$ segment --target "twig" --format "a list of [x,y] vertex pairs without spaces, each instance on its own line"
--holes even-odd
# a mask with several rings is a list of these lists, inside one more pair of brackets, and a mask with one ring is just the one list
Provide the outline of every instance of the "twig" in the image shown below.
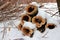
[[48,33],[48,32],[41,37],[44,38]]
[[[20,12],[23,9],[17,10],[17,8],[12,9],[11,11],[8,12],[5,12],[1,14],[5,14],[6,15],[1,17],[2,19],[0,21],[4,21],[2,17],[4,17],[4,19],[8,18],[9,21],[11,18],[16,17],[15,19],[12,20],[14,20],[17,19],[18,15],[16,15],[17,14],[17,12]],[[14,12],[15,14],[13,14]],[[8,16],[9,14],[10,16]],[[19,15],[20,18],[20,15]],[[16,11],[17,10],[17,11]],[[20,14],[20,13],[19,13]],[[11,15],[10,15],[11,14]],[[13,14],[13,15],[12,14]]]
[[2,39],[3,40],[6,32],[5,22],[4,24],[3,22],[4,26],[4,27]]
[[[15,27],[10,27],[11,28],[17,28]],[[0,27],[0,28],[4,28],[4,27]],[[5,27],[5,28],[9,28],[9,27]]]
[[[47,13],[54,16],[54,15],[53,13],[45,11]],[[55,16],[59,16],[57,15],[55,15]],[[52,16],[51,15],[51,17],[52,17]]]
[[58,10],[56,13],[51,16],[52,17],[58,13]]
[[12,21],[16,28],[18,28],[14,23],[13,21]]
[[0,10],[4,8],[5,7],[11,3],[9,2],[8,2],[4,4],[0,7]]

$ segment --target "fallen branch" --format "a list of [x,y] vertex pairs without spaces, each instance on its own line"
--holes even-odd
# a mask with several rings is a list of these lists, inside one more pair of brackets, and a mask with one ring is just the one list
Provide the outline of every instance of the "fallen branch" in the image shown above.
[[58,10],[56,13],[51,16],[52,17],[58,13]]

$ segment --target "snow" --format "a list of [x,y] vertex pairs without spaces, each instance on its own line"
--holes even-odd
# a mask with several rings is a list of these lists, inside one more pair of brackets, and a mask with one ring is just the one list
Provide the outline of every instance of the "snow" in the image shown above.
[[42,8],[53,9],[59,9],[57,7],[57,3],[43,3],[41,4],[45,6]]
[[3,28],[0,28],[0,40],[2,40],[2,38],[3,36],[2,37],[3,33],[2,30],[3,32]]
[[21,21],[19,20],[13,20],[13,24],[16,25],[14,27],[19,25]]
[[47,23],[52,23],[56,25],[56,26],[60,24],[55,20],[56,19],[50,18],[48,20],[47,18]]
[[[45,12],[45,10],[48,10],[48,9],[44,9],[44,8],[38,8],[38,13],[37,16],[41,16],[42,18],[46,18],[48,23],[53,23],[57,25],[58,26],[51,30],[51,29],[46,28],[45,32],[41,33],[40,31],[37,30],[34,31],[34,34],[32,38],[27,36],[24,36],[22,35],[22,31],[17,29],[16,27],[17,26],[20,24],[21,21],[20,20],[10,20],[11,21],[3,22],[3,23],[0,23],[0,27],[4,27],[4,24],[3,23],[5,23],[5,26],[7,26],[7,27],[11,27],[10,31],[8,31],[10,29],[6,28],[6,34],[4,36],[3,40],[15,40],[16,39],[16,40],[21,40],[21,37],[23,40],[60,40],[60,24],[58,22],[60,22],[60,17],[58,18],[55,17],[53,18],[51,17],[52,16]],[[56,3],[43,3],[43,4],[45,8],[54,9],[54,12],[53,13],[55,13],[57,9],[56,10],[54,8],[57,8],[57,4]],[[29,27],[30,29],[35,29],[36,28],[36,25],[31,22],[26,22],[24,21],[24,24],[23,27]],[[3,32],[1,32],[1,31],[3,31],[3,28],[0,28],[0,40],[2,40]],[[30,3],[31,5],[36,5],[37,7],[42,6],[39,4],[35,2]],[[26,13],[26,11],[23,11],[23,14],[21,14],[22,15]],[[20,6],[22,6],[21,4]],[[26,5],[23,5],[26,6]],[[12,27],[14,27],[12,28]],[[51,12],[51,11],[50,12]],[[59,21],[58,20],[59,20]],[[46,35],[45,34],[46,34]],[[44,35],[45,35],[45,36]]]
[[30,2],[30,5],[34,5],[38,7],[41,6],[40,4],[36,2],[32,2],[31,4]]
[[32,29],[35,29],[36,27],[36,25],[30,22],[25,22],[23,26],[24,27],[28,27]]
[[0,27],[4,27],[3,23],[0,23]]
[[56,27],[55,29],[49,30],[47,35],[45,36],[47,36],[46,40],[60,40],[59,36],[60,38],[60,30],[59,32],[60,28],[60,27]]
[[38,9],[38,13],[37,16],[41,16],[42,18],[46,18],[47,15],[45,14],[47,13],[42,10],[41,11],[39,7]]
[[19,32],[17,28],[11,28],[9,32],[7,28],[7,32],[4,39],[5,40],[11,39],[12,40],[18,38],[23,37],[22,32],[20,30]]

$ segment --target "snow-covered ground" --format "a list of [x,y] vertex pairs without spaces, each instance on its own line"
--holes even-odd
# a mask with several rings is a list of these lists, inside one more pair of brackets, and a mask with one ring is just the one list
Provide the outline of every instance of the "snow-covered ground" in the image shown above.
[[[43,3],[44,6],[40,8],[37,9],[39,10],[38,16],[39,15],[42,16],[43,18],[47,18],[49,21],[48,22],[52,22],[52,23],[55,23],[57,25],[56,28],[53,29],[48,29],[48,28],[45,31],[44,33],[41,33],[37,30],[34,31],[34,34],[32,38],[29,37],[28,36],[23,36],[21,31],[17,29],[17,27],[20,22],[20,20],[19,19],[16,19],[16,20],[9,20],[10,21],[2,22],[0,23],[0,40],[60,40],[60,24],[59,23],[60,22],[60,17],[57,16],[60,14],[58,13],[56,15],[51,18],[52,14],[56,13],[58,11],[58,8],[57,8],[57,3]],[[40,4],[36,4],[35,2],[31,3],[30,4],[36,5],[38,7],[40,6]],[[39,13],[41,13],[39,14]],[[51,20],[52,20],[52,21]],[[31,23],[32,24],[32,23]],[[28,25],[28,24],[27,24]],[[29,25],[30,26],[30,25]],[[33,26],[33,25],[32,25]],[[34,26],[35,26],[35,25]]]

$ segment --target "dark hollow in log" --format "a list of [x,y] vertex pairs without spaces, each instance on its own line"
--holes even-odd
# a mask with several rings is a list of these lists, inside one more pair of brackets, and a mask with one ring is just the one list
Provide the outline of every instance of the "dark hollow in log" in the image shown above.
[[55,27],[55,25],[53,23],[52,25],[48,25],[49,30],[50,29],[54,29]]
[[39,28],[36,29],[38,30],[42,33],[45,31],[46,27],[45,27],[47,23],[47,20],[44,25],[43,25]]
[[29,5],[25,7],[26,10],[28,15],[30,15],[32,17],[36,16],[38,14],[38,10],[37,6],[31,5]]

